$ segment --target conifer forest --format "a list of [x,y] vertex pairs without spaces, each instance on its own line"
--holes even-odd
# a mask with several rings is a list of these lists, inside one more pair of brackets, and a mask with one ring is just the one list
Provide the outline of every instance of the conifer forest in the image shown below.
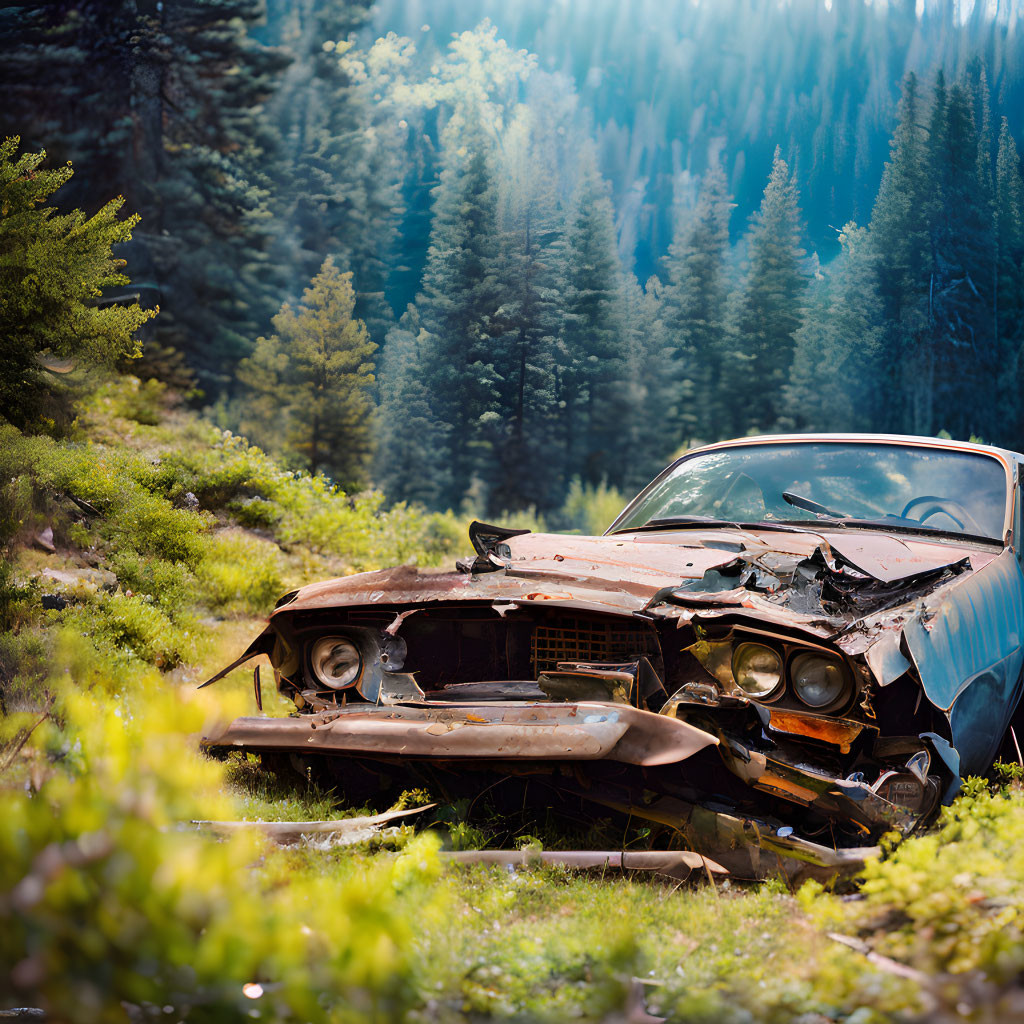
[[[371,7],[346,0],[62,0],[0,9],[0,136],[20,137],[21,152],[46,152],[44,167],[74,170],[51,202],[90,214],[119,195],[139,223],[117,248],[132,284],[106,289],[104,301],[158,307],[129,370],[187,392],[190,402],[295,467],[323,473],[348,490],[380,487],[389,501],[486,512],[560,509],[572,485],[635,491],[679,450],[698,442],[767,431],[881,431],[980,439],[1013,448],[1023,446],[1024,188],[1018,146],[1024,127],[1024,38],[1019,5],[1003,0],[748,0],[551,3],[546,0],[382,0]],[[8,399],[16,422],[37,414],[20,385]]]

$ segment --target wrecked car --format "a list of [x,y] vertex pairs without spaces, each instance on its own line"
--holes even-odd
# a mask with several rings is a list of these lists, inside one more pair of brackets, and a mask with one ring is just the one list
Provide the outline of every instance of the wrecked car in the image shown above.
[[469,532],[475,554],[447,573],[405,566],[316,583],[282,597],[262,634],[208,685],[251,658],[269,657],[277,688],[296,703],[292,717],[244,717],[211,731],[202,741],[210,751],[240,750],[332,767],[341,787],[427,784],[433,792],[479,794],[499,780],[514,780],[540,802],[567,798],[661,826],[681,847],[705,854],[739,874],[830,870],[859,858],[887,830],[909,834],[956,794],[961,776],[984,772],[1010,739],[1024,668],[1024,575],[1021,564],[1021,465],[1019,453],[949,440],[892,436],[795,435],[739,439],[688,451],[635,497],[602,537],[538,534],[474,523]]

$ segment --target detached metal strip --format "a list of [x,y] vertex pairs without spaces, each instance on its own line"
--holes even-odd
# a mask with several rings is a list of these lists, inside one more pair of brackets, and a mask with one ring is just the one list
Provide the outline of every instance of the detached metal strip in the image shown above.
[[274,631],[268,626],[258,635],[241,655],[227,666],[199,685],[197,688],[203,688],[218,681],[249,660],[262,654],[270,654],[273,648],[274,636]]
[[389,811],[378,815],[315,821],[261,821],[195,820],[190,823],[201,830],[226,835],[249,829],[255,829],[278,841],[295,840],[305,835],[342,834],[377,828],[393,820],[417,814],[436,807],[436,802],[418,807]]
[[683,879],[695,870],[724,876],[729,873],[725,867],[708,857],[689,851],[572,851],[485,850],[442,852],[439,855],[443,861],[462,865],[477,864],[493,864],[523,868],[538,864],[561,866],[580,869],[599,869],[652,871]]

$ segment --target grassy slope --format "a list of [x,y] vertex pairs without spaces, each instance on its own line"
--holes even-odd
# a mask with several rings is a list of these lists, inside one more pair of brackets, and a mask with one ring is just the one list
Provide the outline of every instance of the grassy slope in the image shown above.
[[[189,1020],[280,1019],[322,1020],[499,1018],[610,1019],[626,1004],[634,975],[650,980],[648,1002],[674,1018],[692,1020],[868,1020],[967,1015],[992,1004],[1010,1014],[1024,953],[1018,910],[1024,888],[1024,801],[1013,783],[994,795],[978,784],[930,836],[911,840],[869,871],[858,900],[845,900],[813,889],[681,887],[649,879],[601,878],[549,869],[442,871],[434,854],[438,840],[403,828],[385,850],[272,850],[251,836],[218,844],[179,826],[193,818],[238,816],[295,818],[348,813],[330,794],[284,787],[249,761],[224,767],[198,757],[193,740],[210,716],[250,710],[248,673],[198,693],[191,684],[246,643],[279,593],[307,580],[412,558],[424,564],[447,563],[464,548],[464,522],[401,508],[384,513],[377,495],[350,499],[315,481],[280,471],[266,456],[187,414],[163,408],[158,394],[136,389],[129,380],[106,386],[91,403],[72,442],[58,444],[0,429],[1,525],[8,549],[0,582],[0,681],[6,712],[0,729],[0,961],[15,967],[0,983],[0,1005],[45,1004],[58,1020],[120,1019],[131,1006],[170,1006]],[[854,937],[888,960],[874,960],[827,937],[830,931]],[[22,747],[17,747],[49,696],[54,707]],[[41,551],[33,538],[52,527],[56,553]]]

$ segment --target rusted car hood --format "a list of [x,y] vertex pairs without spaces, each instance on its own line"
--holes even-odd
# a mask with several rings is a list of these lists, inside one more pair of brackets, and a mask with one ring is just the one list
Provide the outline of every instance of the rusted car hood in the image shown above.
[[[817,558],[841,572],[899,591],[918,579],[937,576],[947,567],[958,566],[958,581],[992,561],[997,551],[861,531],[797,532],[708,529],[591,537],[531,533],[511,538],[490,559],[494,571],[481,573],[439,572],[404,566],[313,583],[294,593],[274,614],[339,606],[398,605],[477,600],[498,605],[543,602],[627,614],[658,608],[661,613],[689,617],[685,607],[721,612],[725,608],[756,610],[759,617],[801,625],[827,636],[861,616],[852,612],[839,619],[816,603],[796,600],[792,587],[783,582],[802,561]],[[745,567],[757,578],[743,579]]]

